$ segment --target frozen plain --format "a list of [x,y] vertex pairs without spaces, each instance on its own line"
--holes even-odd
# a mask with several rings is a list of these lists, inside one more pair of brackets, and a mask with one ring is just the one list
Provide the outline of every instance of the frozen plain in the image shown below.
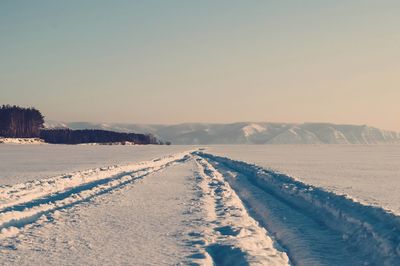
[[95,145],[50,145],[46,144],[42,145],[16,145],[0,144],[0,185],[20,183],[35,179],[39,179],[76,171],[91,169],[96,167],[100,167],[139,162],[190,149],[190,146],[155,146],[151,145],[147,146]]
[[237,160],[248,162],[286,174],[305,183],[324,188],[337,194],[345,195],[369,205],[380,206],[395,213],[400,216],[400,145],[248,145],[226,146],[222,145],[209,147],[207,151],[214,154],[228,157]]
[[[289,197],[275,198],[273,193],[265,193],[261,186],[253,186],[251,180],[240,176],[252,175],[252,166],[235,161],[226,161],[209,153],[255,163],[266,168],[273,168],[312,185],[340,194],[346,194],[368,204],[381,205],[396,212],[396,203],[390,202],[390,197],[395,199],[398,195],[379,194],[386,189],[375,184],[385,184],[390,191],[398,191],[399,148],[388,146],[211,146],[202,153],[181,153],[196,148],[185,146],[138,146],[134,147],[112,146],[63,146],[43,145],[32,147],[9,145],[1,145],[0,149],[2,178],[6,181],[2,185],[1,219],[2,251],[0,258],[3,264],[52,264],[155,265],[195,264],[240,265],[282,265],[290,263],[297,265],[372,265],[378,261],[383,265],[396,265],[400,255],[398,216],[391,217],[382,221],[398,231],[376,244],[365,247],[369,251],[384,248],[374,257],[354,249],[345,238],[358,242],[358,238],[348,234],[347,223],[339,234],[331,227],[317,227],[322,218],[309,213],[299,213],[293,209]],[[373,229],[364,234],[358,234],[365,240],[370,234],[387,237],[386,228],[375,228],[371,221]],[[285,180],[284,186],[291,186],[302,192],[301,185]],[[320,194],[309,192],[313,202],[320,199]],[[350,219],[366,218],[356,213],[350,212]],[[30,158],[35,158],[29,166],[23,164]],[[264,178],[257,171],[256,178]],[[344,222],[335,216],[335,222]],[[307,205],[294,206],[301,209]]]

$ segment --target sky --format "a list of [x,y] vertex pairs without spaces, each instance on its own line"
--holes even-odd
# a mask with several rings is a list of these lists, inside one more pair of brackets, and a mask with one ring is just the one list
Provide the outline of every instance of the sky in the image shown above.
[[400,1],[346,0],[324,1],[317,0],[297,1],[278,0],[272,1],[203,0],[133,1],[74,0],[64,1],[50,0],[24,1],[0,0],[0,104],[12,104],[37,107],[50,120],[70,122],[75,121],[138,123],[166,123],[200,122],[225,123],[242,121],[277,122],[330,122],[344,124],[366,124],[400,132]]

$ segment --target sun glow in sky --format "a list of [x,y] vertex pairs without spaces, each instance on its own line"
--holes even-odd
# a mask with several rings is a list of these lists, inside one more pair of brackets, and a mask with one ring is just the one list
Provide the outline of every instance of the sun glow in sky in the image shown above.
[[400,1],[345,0],[331,1],[256,1],[174,1],[102,1],[98,0],[68,1],[0,1],[0,104],[6,103],[38,107],[49,119],[65,121],[122,122],[141,123],[220,122],[249,121],[282,122],[326,122],[370,125],[400,131]]

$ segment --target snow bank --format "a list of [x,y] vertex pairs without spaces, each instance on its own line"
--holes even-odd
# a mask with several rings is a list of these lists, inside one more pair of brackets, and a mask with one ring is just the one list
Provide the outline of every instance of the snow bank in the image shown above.
[[38,138],[4,138],[0,137],[0,144],[4,143],[5,144],[46,144],[44,141]]
[[267,234],[266,230],[258,225],[258,224],[248,213],[239,198],[222,176],[214,167],[205,160],[199,157],[195,157],[198,168],[197,178],[201,191],[201,199],[203,208],[206,214],[206,228],[201,232],[196,232],[192,233],[193,238],[198,238],[194,242],[201,246],[205,253],[195,256],[194,262],[204,265],[288,265],[289,261],[287,255],[283,252],[277,250],[274,246],[274,242]]

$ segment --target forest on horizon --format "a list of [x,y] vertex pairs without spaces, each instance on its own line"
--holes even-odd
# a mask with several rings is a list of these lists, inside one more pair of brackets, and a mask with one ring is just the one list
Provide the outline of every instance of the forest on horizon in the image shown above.
[[0,137],[13,138],[39,138],[44,140],[45,142],[55,144],[69,144],[92,143],[122,143],[131,142],[137,144],[163,144],[156,138],[150,134],[123,133],[105,130],[86,129],[80,130],[72,130],[67,128],[59,129],[46,129],[44,126],[44,117],[40,111],[32,107],[25,108],[14,105],[2,105],[0,108]]

